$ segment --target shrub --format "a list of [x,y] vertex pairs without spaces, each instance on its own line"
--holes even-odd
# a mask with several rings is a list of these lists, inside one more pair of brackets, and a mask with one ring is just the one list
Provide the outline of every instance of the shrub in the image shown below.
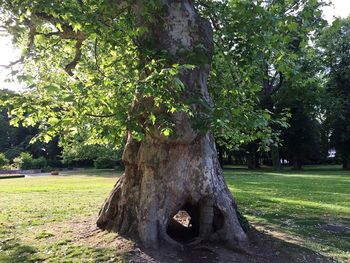
[[26,152],[22,152],[19,157],[14,158],[14,163],[17,168],[22,170],[37,169],[42,169],[46,167],[47,165],[47,161],[44,157],[34,158],[33,158],[31,154]]
[[7,168],[5,167],[9,164],[9,160],[6,158],[5,154],[1,153],[0,154],[0,169],[2,169]]
[[18,169],[26,170],[31,169],[32,165],[33,159],[32,155],[26,152],[22,152],[19,157],[14,158],[14,163]]
[[32,160],[31,169],[42,169],[46,167],[47,163],[46,159],[44,157],[40,157]]
[[97,169],[101,169],[114,168],[118,163],[116,159],[113,159],[109,157],[98,157],[98,158],[94,160],[94,167]]
[[57,159],[55,160],[47,160],[47,166],[50,166],[52,170],[53,166],[55,168],[59,168],[63,167],[63,165],[61,161]]

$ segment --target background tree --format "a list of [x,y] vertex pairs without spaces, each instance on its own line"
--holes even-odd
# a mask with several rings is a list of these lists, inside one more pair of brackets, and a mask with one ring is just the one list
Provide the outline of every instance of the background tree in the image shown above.
[[276,102],[275,113],[282,112],[286,109],[290,109],[291,117],[288,122],[289,126],[282,131],[282,147],[283,157],[291,163],[295,169],[301,169],[302,165],[307,161],[316,160],[320,161],[321,147],[321,138],[322,116],[321,111],[322,107],[323,81],[319,73],[321,69],[321,62],[314,47],[311,46],[300,49],[298,58],[294,64],[297,69],[290,73],[290,77],[284,81],[284,88],[279,90],[273,97]]
[[[50,166],[60,166],[60,159],[61,149],[58,145],[58,139],[56,138],[47,143],[39,141],[32,143],[31,142],[37,135],[39,131],[37,127],[24,127],[20,121],[16,127],[10,126],[10,120],[8,116],[8,110],[1,106],[0,119],[0,152],[3,152],[9,160],[13,160],[14,158],[19,156],[21,152],[28,152],[36,158],[43,157],[48,160]],[[5,90],[0,90],[0,97],[4,100],[18,96],[18,95],[11,91]]]
[[216,132],[219,144],[226,147],[231,144],[231,148],[245,143],[248,155],[247,159],[250,167],[255,169],[258,164],[259,152],[270,151],[275,168],[279,169],[280,161],[278,147],[280,143],[279,138],[281,132],[285,127],[286,115],[275,111],[278,97],[274,95],[282,88],[288,88],[287,84],[283,85],[285,81],[293,82],[295,77],[303,74],[302,69],[298,64],[305,48],[309,46],[309,42],[316,38],[321,28],[325,25],[325,21],[321,18],[321,7],[326,3],[322,1],[232,1],[204,1],[206,8],[203,13],[211,20],[214,27],[214,41],[217,47],[214,57],[213,69],[209,86],[215,102],[215,108],[217,127]]
[[86,137],[83,133],[78,135],[75,135],[70,138],[66,138],[65,143],[61,146],[63,147],[62,154],[63,162],[66,164],[76,166],[93,166],[98,169],[105,168],[113,168],[121,164],[121,159],[123,147],[119,149],[115,149],[115,145],[95,144],[88,144],[86,141]]
[[326,121],[330,128],[330,135],[331,143],[335,148],[338,154],[342,159],[344,169],[350,169],[350,59],[349,55],[350,49],[350,18],[335,20],[331,26],[325,29],[319,42],[324,61],[324,71],[327,82],[326,85]]

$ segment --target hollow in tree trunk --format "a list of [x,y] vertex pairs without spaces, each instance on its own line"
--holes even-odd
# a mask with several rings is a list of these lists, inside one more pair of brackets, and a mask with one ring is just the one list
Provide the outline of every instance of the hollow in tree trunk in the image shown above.
[[[165,137],[156,132],[147,132],[142,142],[137,141],[129,134],[123,157],[125,172],[115,186],[110,195],[101,208],[97,224],[100,228],[118,232],[136,238],[144,245],[148,247],[156,247],[163,243],[178,245],[180,240],[175,236],[178,231],[187,232],[186,241],[201,240],[222,241],[231,247],[245,250],[248,244],[246,235],[241,226],[237,216],[235,202],[225,183],[221,168],[218,161],[216,148],[213,136],[209,133],[201,133],[193,129],[189,119],[185,114],[175,114],[174,119],[176,124],[174,137]],[[197,47],[205,48],[205,52],[201,52],[201,56],[206,56],[206,62],[197,64],[196,69],[180,73],[179,77],[184,84],[186,89],[183,95],[184,99],[199,93],[201,98],[211,103],[207,89],[207,80],[210,69],[209,65],[213,49],[211,24],[199,16],[190,0],[179,1],[173,0],[163,0],[163,15],[149,26],[148,34],[153,38],[152,42],[156,52],[166,50],[173,55],[169,64],[176,63],[187,63],[188,54],[199,55],[194,53]],[[185,210],[192,219],[187,230],[172,218],[181,210]],[[146,45],[140,39],[140,46]],[[194,109],[201,110],[197,106],[193,105]],[[141,99],[134,103],[142,103]]]

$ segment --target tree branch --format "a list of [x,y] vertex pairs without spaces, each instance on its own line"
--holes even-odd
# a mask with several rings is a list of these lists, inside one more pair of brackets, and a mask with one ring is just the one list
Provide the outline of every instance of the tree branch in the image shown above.
[[82,53],[81,49],[83,41],[82,39],[78,39],[76,42],[75,49],[75,56],[73,60],[68,64],[66,65],[65,70],[69,76],[74,76],[74,73],[72,71],[76,66],[80,59],[81,59]]
[[108,118],[115,117],[115,114],[100,115],[93,114],[87,113],[85,114],[90,117],[101,118]]
[[9,68],[19,63],[22,63],[24,61],[25,57],[23,56],[21,56],[18,60],[11,62],[7,65],[0,65],[0,67],[5,68]]
[[69,76],[74,76],[73,69],[75,68],[82,56],[82,52],[81,48],[83,43],[86,38],[85,34],[83,32],[79,31],[76,32],[72,26],[65,23],[59,19],[45,13],[38,12],[38,13],[33,14],[37,17],[41,19],[49,22],[53,25],[56,26],[57,23],[61,24],[62,30],[63,31],[58,31],[47,33],[35,33],[38,35],[42,35],[46,37],[57,36],[63,39],[74,40],[76,40],[75,49],[75,54],[73,59],[70,63],[65,66],[65,70]]
[[[284,77],[283,78],[283,73],[279,71],[280,72],[276,72],[271,82],[272,89],[271,94],[273,94],[277,92],[281,87],[282,86]],[[277,85],[274,85],[275,82],[278,74],[279,78],[279,81]]]

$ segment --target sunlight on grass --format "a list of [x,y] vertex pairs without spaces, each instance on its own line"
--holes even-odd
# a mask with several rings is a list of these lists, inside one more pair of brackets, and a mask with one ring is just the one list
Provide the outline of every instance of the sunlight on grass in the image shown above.
[[305,200],[294,200],[283,198],[271,198],[270,200],[274,202],[278,202],[290,204],[300,206],[312,208],[320,208],[329,210],[333,210],[333,212],[349,212],[349,207],[345,206],[341,206],[333,204],[325,204],[318,202],[313,202]]
[[[55,236],[55,232],[50,232],[46,225],[50,223],[56,223],[92,215],[97,215],[100,206],[117,180],[121,172],[111,171],[99,171],[93,170],[82,172],[71,172],[66,176],[37,177],[33,178],[0,180],[0,262],[39,262],[44,260],[47,262],[56,262],[57,258],[64,258],[64,262],[74,262],[78,259],[79,262],[103,262],[113,256],[114,252],[95,248],[92,248],[70,242],[63,244],[56,244],[51,242],[47,242],[49,238]],[[32,235],[33,227],[40,227],[44,230]]]

